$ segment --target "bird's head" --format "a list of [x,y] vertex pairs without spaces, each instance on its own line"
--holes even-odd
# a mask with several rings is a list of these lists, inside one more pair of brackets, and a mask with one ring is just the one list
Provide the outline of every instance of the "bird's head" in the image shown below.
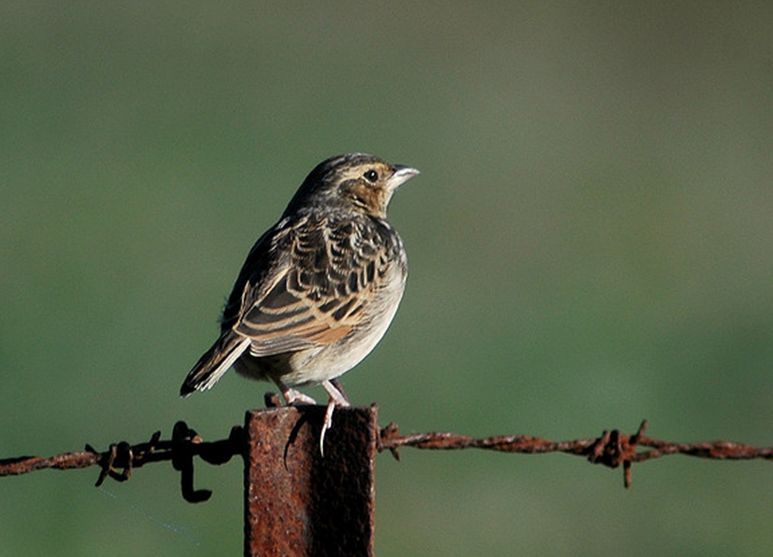
[[418,170],[407,166],[390,164],[374,156],[360,153],[352,153],[329,158],[315,167],[306,178],[291,201],[286,213],[308,206],[347,207],[374,216],[385,218],[388,205],[395,190],[406,181],[419,174]]

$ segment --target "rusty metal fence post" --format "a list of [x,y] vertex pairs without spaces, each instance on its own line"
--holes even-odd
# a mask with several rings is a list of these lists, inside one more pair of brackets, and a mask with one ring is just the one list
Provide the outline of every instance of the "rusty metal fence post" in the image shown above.
[[376,405],[366,408],[337,408],[333,418],[333,427],[326,433],[324,457],[320,455],[319,438],[324,412],[323,406],[294,407],[247,411],[245,421],[246,441],[245,467],[245,557],[287,556],[372,556],[374,551],[375,478],[374,472],[378,431]]

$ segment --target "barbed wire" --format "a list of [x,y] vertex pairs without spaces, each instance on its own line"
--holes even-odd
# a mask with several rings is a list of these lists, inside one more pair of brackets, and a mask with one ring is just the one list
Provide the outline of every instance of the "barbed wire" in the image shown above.
[[197,456],[211,464],[223,464],[236,454],[242,454],[244,447],[244,429],[238,426],[233,427],[227,439],[211,442],[204,442],[200,436],[183,421],[179,421],[174,425],[171,440],[161,440],[161,431],[155,432],[147,442],[131,445],[125,441],[111,444],[106,451],[99,452],[87,443],[83,451],[63,453],[50,457],[25,456],[0,460],[0,476],[17,475],[44,469],[57,469],[61,470],[78,469],[99,465],[101,470],[95,485],[100,486],[108,476],[117,481],[122,482],[130,478],[134,469],[153,462],[172,461],[173,468],[181,473],[181,493],[186,501],[194,503],[208,500],[212,493],[208,490],[197,490],[193,488],[193,457]]
[[[773,447],[758,447],[730,441],[716,441],[692,443],[677,443],[652,438],[645,435],[648,423],[645,419],[634,434],[628,435],[616,430],[605,430],[600,437],[560,441],[555,441],[528,435],[506,435],[477,438],[448,432],[435,432],[401,435],[397,424],[391,423],[378,431],[378,451],[388,450],[399,460],[399,449],[403,447],[434,450],[460,450],[473,448],[523,454],[541,454],[557,452],[585,457],[589,462],[613,468],[623,467],[625,488],[631,487],[633,464],[676,454],[709,459],[728,460],[773,459]],[[197,456],[211,464],[225,464],[232,456],[245,453],[245,439],[243,427],[235,426],[227,439],[205,443],[196,432],[181,421],[176,423],[170,440],[160,440],[161,432],[155,432],[147,442],[131,445],[125,442],[111,444],[107,451],[99,452],[87,444],[84,451],[64,453],[47,458],[28,456],[0,460],[0,476],[17,475],[50,468],[62,470],[84,468],[98,464],[101,469],[96,485],[100,486],[107,476],[117,481],[124,481],[130,478],[133,470],[149,463],[171,460],[174,468],[181,472],[181,486],[183,497],[190,502],[206,501],[212,493],[207,490],[194,490],[193,485],[193,457]]]
[[[728,460],[773,459],[773,447],[758,447],[730,441],[716,441],[692,443],[678,443],[654,439],[645,435],[649,422],[643,419],[636,433],[627,435],[617,430],[605,430],[600,437],[562,441],[554,441],[527,435],[508,435],[478,438],[450,433],[435,432],[401,435],[397,426],[392,422],[380,432],[380,451],[388,450],[399,460],[398,449],[405,446],[422,449],[441,450],[455,450],[473,448],[523,454],[541,454],[557,452],[586,457],[589,462],[613,468],[623,465],[625,487],[630,488],[632,481],[632,464],[677,454],[709,459]],[[648,447],[648,450],[638,451],[638,447]]]

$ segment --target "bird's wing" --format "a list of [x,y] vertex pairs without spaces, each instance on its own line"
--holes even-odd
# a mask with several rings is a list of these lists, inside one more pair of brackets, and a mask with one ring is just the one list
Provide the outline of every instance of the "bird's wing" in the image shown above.
[[259,284],[245,284],[240,314],[233,330],[251,339],[250,352],[256,356],[269,356],[334,343],[361,324],[365,307],[386,271],[389,261],[386,250],[375,237],[363,234],[353,222],[332,223],[327,219],[307,219],[291,227],[283,241],[274,250],[276,263],[268,273],[264,273]]

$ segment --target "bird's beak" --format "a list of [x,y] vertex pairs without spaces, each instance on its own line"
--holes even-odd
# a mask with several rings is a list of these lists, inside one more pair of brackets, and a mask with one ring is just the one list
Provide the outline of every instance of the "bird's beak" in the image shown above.
[[390,178],[386,181],[390,190],[394,190],[401,185],[410,179],[420,174],[419,170],[414,168],[402,165],[393,165],[394,172]]

